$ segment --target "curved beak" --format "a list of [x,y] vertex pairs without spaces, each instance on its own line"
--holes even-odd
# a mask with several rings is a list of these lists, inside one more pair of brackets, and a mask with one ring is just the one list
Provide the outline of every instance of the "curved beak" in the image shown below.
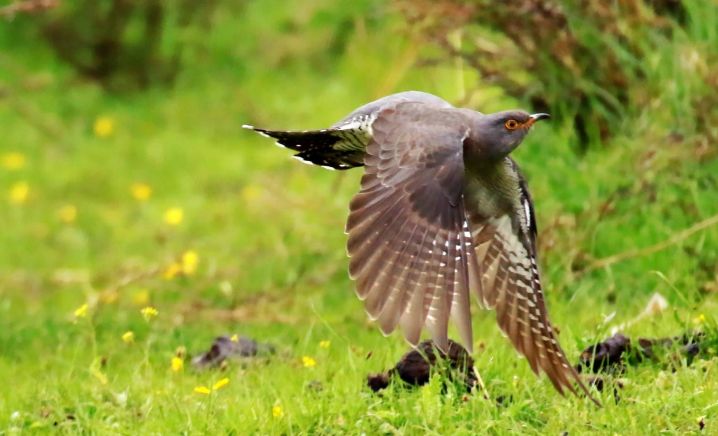
[[546,113],[535,113],[537,114],[532,114],[529,116],[529,120],[523,125],[527,128],[531,127],[537,121],[550,118],[550,115]]

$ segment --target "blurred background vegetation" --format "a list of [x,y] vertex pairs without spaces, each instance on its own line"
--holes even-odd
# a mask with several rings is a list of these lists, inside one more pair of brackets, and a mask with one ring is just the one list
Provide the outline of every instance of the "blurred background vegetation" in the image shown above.
[[[89,368],[99,355],[119,363],[111,370],[118,384],[138,377],[116,339],[126,330],[153,337],[135,308],[151,304],[160,309],[160,328],[141,376],[159,385],[174,347],[202,348],[215,334],[237,330],[273,340],[298,355],[312,351],[315,342],[330,335],[338,345],[336,362],[343,362],[343,351],[388,350],[377,358],[388,363],[404,345],[397,336],[387,342],[367,320],[346,273],[343,227],[348,201],[357,188],[361,171],[338,174],[296,164],[286,153],[240,129],[244,123],[273,128],[304,129],[328,126],[360,104],[393,92],[414,89],[435,93],[458,105],[486,112],[516,107],[553,113],[553,122],[536,129],[515,155],[527,174],[538,208],[541,259],[553,318],[562,328],[562,342],[573,352],[621,321],[638,332],[667,335],[691,326],[699,313],[714,313],[718,285],[718,117],[718,4],[713,0],[544,1],[432,0],[357,1],[191,0],[0,0],[0,257],[0,374],[24,367],[21,387],[0,400],[0,426],[5,426],[12,410],[34,408],[34,380],[45,380],[44,396],[53,417],[70,407],[81,422],[95,422],[97,416],[84,411],[80,397],[102,397],[90,387],[76,392],[69,387],[88,373],[76,372],[58,381],[66,366]],[[666,298],[674,316],[643,323],[629,323],[656,291]],[[502,350],[504,359],[515,359],[495,333],[491,316],[475,317],[482,339]],[[296,413],[295,430],[308,430],[330,407],[322,402]],[[67,323],[80,305],[87,302],[93,321],[92,337]],[[510,380],[498,358],[478,357],[490,378]],[[247,408],[271,408],[280,393],[257,392]],[[39,357],[54,352],[53,363],[73,361],[54,371]],[[271,417],[251,428],[270,432]],[[553,427],[540,419],[530,425],[543,430]],[[348,394],[360,389],[360,383],[345,387]],[[257,369],[257,381],[270,377]]]

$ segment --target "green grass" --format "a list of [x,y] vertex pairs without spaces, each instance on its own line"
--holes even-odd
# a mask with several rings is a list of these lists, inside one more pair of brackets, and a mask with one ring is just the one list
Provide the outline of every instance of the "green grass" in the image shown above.
[[[69,433],[171,434],[184,433],[474,434],[697,433],[700,416],[709,432],[718,432],[718,378],[715,358],[671,371],[652,363],[629,369],[617,404],[610,393],[599,394],[605,407],[599,409],[585,399],[559,397],[545,377],[536,378],[499,332],[492,313],[474,309],[477,365],[492,397],[512,398],[502,406],[451,387],[444,393],[438,376],[427,386],[409,391],[397,385],[377,396],[365,387],[365,375],[390,368],[408,347],[398,334],[385,338],[367,318],[346,273],[343,224],[362,171],[338,173],[297,164],[286,152],[240,128],[243,123],[282,128],[324,127],[365,101],[400,89],[422,89],[458,101],[460,88],[453,67],[408,68],[420,53],[391,14],[363,22],[360,16],[375,7],[340,12],[353,18],[356,29],[340,54],[324,55],[327,27],[309,19],[295,23],[304,33],[277,30],[296,10],[282,11],[277,2],[255,2],[239,17],[221,17],[222,30],[207,36],[212,50],[184,71],[176,88],[133,95],[107,95],[98,86],[77,79],[21,26],[0,34],[0,87],[13,91],[0,95],[0,155],[20,151],[27,159],[23,169],[0,168],[0,361],[0,433],[63,431]],[[718,228],[712,226],[662,250],[587,272],[581,271],[595,259],[660,242],[702,220],[718,214],[718,159],[697,157],[703,144],[715,151],[715,143],[682,124],[696,97],[710,92],[680,71],[681,49],[714,56],[716,47],[691,43],[716,35],[709,27],[703,35],[687,33],[654,59],[651,105],[633,110],[613,140],[578,157],[568,146],[574,132],[559,121],[537,127],[515,155],[529,177],[537,208],[543,271],[552,321],[561,328],[561,341],[572,361],[590,341],[607,337],[611,327],[628,321],[628,336],[665,336],[695,328],[694,319],[701,313],[714,324],[718,298],[709,284],[718,280]],[[235,332],[277,345],[273,358],[232,362],[221,370],[194,372],[188,360],[180,374],[169,369],[178,346],[195,354],[207,348],[215,336]],[[199,253],[197,274],[166,280],[162,273],[187,250]],[[476,97],[476,109],[488,111],[520,105],[489,86]],[[668,299],[667,311],[632,323],[656,291]],[[6,194],[18,181],[29,184],[29,196],[23,204],[10,204]],[[93,134],[93,122],[104,115],[115,123],[114,133],[104,139]],[[154,190],[148,202],[134,200],[129,187],[141,181]],[[182,207],[185,217],[179,226],[166,225],[162,215],[170,207]],[[192,391],[227,376],[228,386],[207,396]],[[75,205],[78,217],[68,224],[57,216],[64,205]],[[139,312],[147,303],[159,309],[159,316],[147,323]],[[312,2],[308,16],[321,9],[342,15],[325,2]],[[260,44],[235,33],[238,27],[262,36]],[[76,320],[73,311],[88,302],[90,315]],[[133,330],[136,342],[126,345],[120,336]],[[317,360],[313,369],[302,366],[303,355]],[[463,79],[472,87],[476,78],[467,70]],[[273,417],[273,406],[280,406],[283,416]],[[318,346],[321,340],[332,341],[328,350]],[[718,123],[713,111],[707,121]]]

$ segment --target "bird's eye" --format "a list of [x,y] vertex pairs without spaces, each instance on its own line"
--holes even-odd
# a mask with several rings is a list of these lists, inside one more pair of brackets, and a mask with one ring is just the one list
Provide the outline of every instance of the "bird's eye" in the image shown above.
[[504,125],[507,130],[514,130],[518,128],[520,124],[519,123],[518,121],[513,119],[508,119],[510,120],[506,121]]

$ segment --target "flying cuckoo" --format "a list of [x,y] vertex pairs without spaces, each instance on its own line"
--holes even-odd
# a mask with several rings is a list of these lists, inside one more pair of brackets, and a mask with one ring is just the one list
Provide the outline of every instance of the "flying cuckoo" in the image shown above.
[[455,107],[439,97],[422,92],[410,91],[388,96],[360,107],[329,128],[311,131],[278,131],[245,126],[296,152],[295,157],[308,163],[339,170],[365,166],[360,191],[352,198],[346,227],[350,274],[370,316],[386,335],[400,326],[409,343],[418,344],[423,326],[429,331],[436,346],[446,351],[449,317],[454,320],[464,345],[471,351],[473,343],[469,293],[474,293],[483,307],[495,309],[499,325],[536,374],[543,370],[560,394],[566,390],[576,393],[574,383],[590,395],[575,369],[569,364],[548,318],[536,257],[536,223],[532,201],[524,178],[510,154],[521,142],[534,124],[549,116],[516,110],[487,114]]

